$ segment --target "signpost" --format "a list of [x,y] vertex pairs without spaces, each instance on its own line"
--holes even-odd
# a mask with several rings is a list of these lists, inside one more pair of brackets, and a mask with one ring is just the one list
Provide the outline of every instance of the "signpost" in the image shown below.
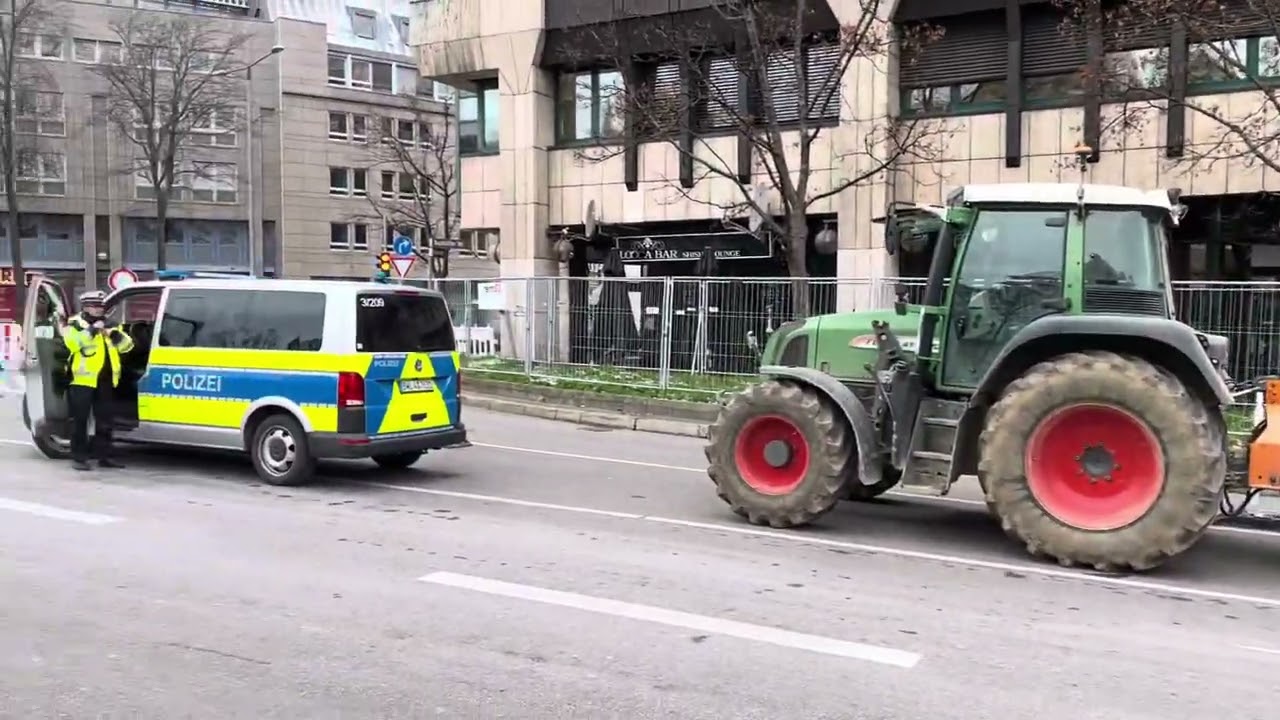
[[413,240],[405,235],[396,235],[392,244],[393,251],[392,264],[401,280],[407,277],[416,259],[413,249]]
[[132,285],[138,281],[138,276],[132,271],[127,268],[122,267],[114,270],[110,273],[107,279],[107,283],[109,288],[114,291]]

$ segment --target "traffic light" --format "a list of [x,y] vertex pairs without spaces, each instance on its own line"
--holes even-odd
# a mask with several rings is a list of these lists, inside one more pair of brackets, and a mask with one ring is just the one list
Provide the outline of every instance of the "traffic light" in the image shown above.
[[391,254],[387,252],[381,252],[378,257],[377,268],[380,273],[387,274],[389,275],[393,268]]

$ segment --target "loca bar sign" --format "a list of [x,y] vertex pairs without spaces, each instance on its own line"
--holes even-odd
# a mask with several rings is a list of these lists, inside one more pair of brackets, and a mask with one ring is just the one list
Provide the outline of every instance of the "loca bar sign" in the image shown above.
[[773,255],[773,241],[760,239],[748,233],[729,233],[705,233],[620,237],[615,240],[620,260],[624,262],[693,261],[701,258],[707,248],[711,249],[717,260],[767,258]]

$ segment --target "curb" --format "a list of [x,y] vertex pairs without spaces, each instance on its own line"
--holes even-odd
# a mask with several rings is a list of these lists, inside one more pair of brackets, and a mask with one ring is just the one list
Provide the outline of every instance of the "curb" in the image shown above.
[[707,438],[707,424],[679,419],[631,415],[627,414],[545,404],[534,402],[497,397],[463,391],[462,396],[465,407],[479,408],[501,413],[534,417],[590,426],[639,431],[679,436]]

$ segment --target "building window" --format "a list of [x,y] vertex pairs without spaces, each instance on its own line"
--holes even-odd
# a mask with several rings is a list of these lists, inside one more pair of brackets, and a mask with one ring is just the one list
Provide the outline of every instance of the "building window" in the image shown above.
[[337,167],[330,167],[329,172],[330,180],[329,195],[353,197],[365,197],[367,193],[367,173],[366,169]]
[[416,125],[415,121],[402,119],[397,121],[396,126],[396,138],[399,142],[412,145],[416,140]]
[[119,64],[123,59],[122,45],[118,42],[97,40],[81,38],[74,38],[73,43],[73,60],[84,63]]
[[237,143],[236,124],[236,110],[220,108],[211,110],[205,117],[193,122],[188,138],[190,144],[220,147],[236,147]]
[[343,54],[329,54],[328,59],[328,85],[365,89],[372,89],[370,61]]
[[330,250],[335,251],[368,251],[368,225],[363,223],[331,223]]
[[15,130],[19,133],[60,137],[66,134],[65,112],[63,94],[56,92],[17,92],[16,104]]
[[19,152],[17,160],[16,189],[18,193],[52,196],[64,196],[66,192],[66,159],[64,154],[56,152],[40,152],[32,150],[24,150]]
[[459,135],[458,145],[460,154],[493,154],[499,151],[498,131],[499,127],[499,97],[497,80],[476,82],[478,92],[464,92],[459,95],[458,111]]
[[411,27],[409,18],[397,15],[394,18],[399,34],[402,43],[406,45],[410,45],[411,33]]
[[328,137],[333,140],[340,140],[345,141],[350,138],[350,129],[349,116],[347,113],[330,111],[329,114],[329,126]]
[[476,229],[472,230],[463,230],[460,234],[460,243],[457,253],[459,257],[485,258],[489,256],[490,249],[496,245],[499,231],[495,229]]
[[331,140],[363,142],[367,141],[367,117],[363,115],[333,111],[329,111],[329,132],[328,136]]
[[185,194],[191,200],[197,202],[234,204],[238,202],[237,183],[237,166],[231,163],[194,162],[191,166]]
[[909,115],[967,114],[996,112],[1003,109],[1006,96],[1006,84],[1002,79],[984,82],[966,83],[950,86],[941,86],[904,89],[902,96],[902,114]]
[[380,193],[382,198],[392,200],[396,199],[405,200],[413,200],[418,197],[420,184],[417,176],[410,172],[382,171],[381,176],[381,184]]
[[328,58],[328,84],[332,86],[399,94],[416,94],[419,76],[416,66],[371,60],[341,53],[329,53]]
[[384,250],[389,251],[394,250],[394,244],[396,236],[404,236],[410,239],[415,249],[425,248],[429,246],[427,234],[423,228],[417,228],[404,225],[397,225],[387,218],[384,222]]
[[1074,106],[1083,104],[1084,86],[1084,77],[1081,71],[1023,78],[1023,98],[1027,109],[1039,109]]
[[1168,65],[1169,54],[1167,46],[1160,48],[1146,48],[1107,52],[1104,56],[1103,63],[1102,83],[1104,95],[1111,98],[1122,97],[1129,92],[1159,89],[1166,86],[1169,78]]
[[64,39],[60,35],[42,34],[18,33],[16,53],[23,57],[60,60],[64,58]]
[[624,129],[624,115],[623,111],[624,91],[622,74],[615,70],[594,70],[586,72],[560,75],[557,87],[557,139],[561,141],[573,141],[597,138],[615,138],[621,136]]
[[371,40],[376,38],[376,14],[357,10],[351,10],[352,31],[357,37]]
[[1259,80],[1272,80],[1280,77],[1280,44],[1274,36],[1267,36],[1190,44],[1188,52],[1188,90],[1192,92],[1210,92],[1248,86]]
[[[792,51],[778,51],[773,53],[766,59],[765,72],[768,83],[767,89],[777,122],[782,124],[799,123],[802,111],[808,114],[807,120],[833,121],[838,119],[840,104],[840,45],[823,43],[803,48],[802,59],[806,87],[801,90],[797,88],[797,62]],[[753,104],[759,107],[764,104],[753,98]]]

